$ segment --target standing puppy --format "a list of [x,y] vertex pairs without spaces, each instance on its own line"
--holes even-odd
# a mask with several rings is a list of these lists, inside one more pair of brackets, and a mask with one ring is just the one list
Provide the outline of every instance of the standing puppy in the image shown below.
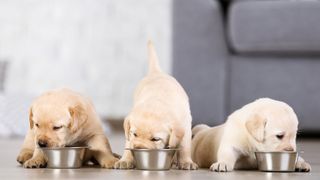
[[[152,42],[148,42],[149,60],[149,72],[146,77],[142,79],[135,91],[133,108],[129,114],[125,119],[124,124],[124,128],[126,139],[125,148],[144,148],[151,149],[174,148],[179,148],[177,159],[178,167],[181,169],[197,169],[197,165],[191,160],[191,123],[192,119],[190,111],[188,97],[186,93],[179,83],[172,77],[162,72],[158,64],[158,58],[154,49]],[[129,150],[125,150],[122,158],[115,164],[115,168],[122,169],[134,168],[135,164],[132,154]]]
[[107,138],[105,137],[100,120],[90,100],[73,91],[66,89],[59,89],[46,92],[35,100],[31,105],[29,118],[30,128],[27,133],[20,153],[17,160],[20,163],[26,168],[41,168],[46,166],[47,160],[40,147],[54,147],[77,146],[89,146],[90,150],[86,155],[86,160],[90,160],[93,159],[105,168],[112,168],[114,164],[118,159],[113,156],[112,151]]
[[[291,107],[285,103],[267,98],[261,98],[245,106],[231,114],[225,124],[211,128],[205,125],[199,125],[193,128],[192,153],[193,160],[201,167],[220,172],[231,171],[234,169],[256,169],[257,167],[254,151],[296,151],[296,137],[298,125],[298,120],[296,115]],[[300,157],[299,158],[296,164],[296,171],[310,171],[311,166]]]

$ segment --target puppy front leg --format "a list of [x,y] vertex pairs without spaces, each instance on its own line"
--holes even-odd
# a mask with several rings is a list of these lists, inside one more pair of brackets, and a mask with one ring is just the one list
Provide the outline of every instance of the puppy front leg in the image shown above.
[[238,158],[238,155],[233,148],[234,147],[228,146],[222,146],[218,151],[217,162],[212,164],[210,168],[211,171],[222,172],[224,172],[233,171],[234,167],[235,164]]
[[93,156],[98,162],[102,168],[113,168],[115,162],[116,162],[119,160],[115,157],[114,157],[109,143],[107,138],[103,135],[95,135],[88,141],[88,145],[90,148],[90,150],[93,154]]
[[191,128],[192,127],[188,128],[187,129],[179,147],[180,149],[179,153],[177,154],[178,166],[179,169],[188,170],[194,170],[198,169],[198,165],[192,161],[191,156]]
[[35,148],[32,158],[26,161],[23,165],[24,168],[45,168],[47,164],[47,159],[45,155],[44,155],[42,150],[38,148]]
[[[135,166],[135,162],[132,154],[130,150],[124,150],[124,153],[122,157],[119,161],[115,163],[114,168],[117,169],[133,169]],[[130,143],[127,139],[126,141],[125,148],[130,148]]]
[[301,172],[307,172],[311,171],[311,165],[309,163],[305,162],[305,160],[301,157],[299,156],[296,163],[295,168],[296,171]]
[[24,140],[21,150],[17,158],[17,161],[21,164],[23,164],[28,160],[32,158],[35,146],[34,143],[34,135],[32,131],[32,130],[29,129]]

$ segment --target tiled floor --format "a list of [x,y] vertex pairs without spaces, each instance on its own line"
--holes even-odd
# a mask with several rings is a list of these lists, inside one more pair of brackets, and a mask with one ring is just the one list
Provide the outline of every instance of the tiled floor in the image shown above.
[[[194,171],[183,171],[179,170],[161,171],[150,171],[128,170],[110,170],[98,168],[87,168],[63,170],[55,169],[23,169],[16,161],[16,157],[23,139],[2,139],[0,142],[0,158],[2,162],[0,164],[0,179],[76,179],[107,179],[111,180],[118,179],[124,179],[128,180],[133,179],[153,179],[151,180],[164,179],[168,180],[173,179],[180,179],[187,180],[195,179],[199,180],[206,179],[235,179],[239,180],[272,179],[288,179],[292,180],[297,179],[301,180],[302,179],[320,179],[320,140],[307,140],[299,141],[298,146],[300,151],[304,151],[303,156],[312,166],[312,172],[308,173],[267,173],[256,171],[237,171],[226,173],[221,173],[211,172],[205,169]],[[122,135],[115,135],[109,138],[115,152],[122,154],[122,151],[124,139]]]

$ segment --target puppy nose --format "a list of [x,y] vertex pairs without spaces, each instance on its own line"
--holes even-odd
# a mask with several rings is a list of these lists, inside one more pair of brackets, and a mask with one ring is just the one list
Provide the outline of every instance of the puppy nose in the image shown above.
[[42,140],[39,140],[38,143],[39,146],[42,147],[47,147],[47,142]]
[[285,150],[283,151],[294,151],[293,147],[287,147],[283,149]]

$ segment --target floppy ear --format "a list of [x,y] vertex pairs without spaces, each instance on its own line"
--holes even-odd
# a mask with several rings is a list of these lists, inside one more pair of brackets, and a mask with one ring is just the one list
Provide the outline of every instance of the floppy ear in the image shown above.
[[123,125],[124,130],[125,134],[126,141],[127,139],[129,142],[130,133],[130,120],[127,118],[125,118]]
[[246,122],[245,124],[246,128],[250,134],[252,136],[259,142],[263,142],[264,138],[264,133],[266,122],[267,122],[265,118],[263,118],[260,116],[256,114],[252,114]]
[[82,106],[78,105],[77,105],[73,107],[69,107],[69,110],[68,108],[71,117],[71,121],[69,125],[69,127],[73,133],[74,132],[77,131],[86,121],[88,117],[88,116],[85,110]]
[[29,112],[29,125],[30,129],[32,129],[34,125],[33,120],[32,121],[33,116],[32,107],[30,107]]
[[179,126],[176,125],[171,128],[171,133],[169,139],[169,148],[175,148],[179,146],[181,141],[184,136],[184,129]]

